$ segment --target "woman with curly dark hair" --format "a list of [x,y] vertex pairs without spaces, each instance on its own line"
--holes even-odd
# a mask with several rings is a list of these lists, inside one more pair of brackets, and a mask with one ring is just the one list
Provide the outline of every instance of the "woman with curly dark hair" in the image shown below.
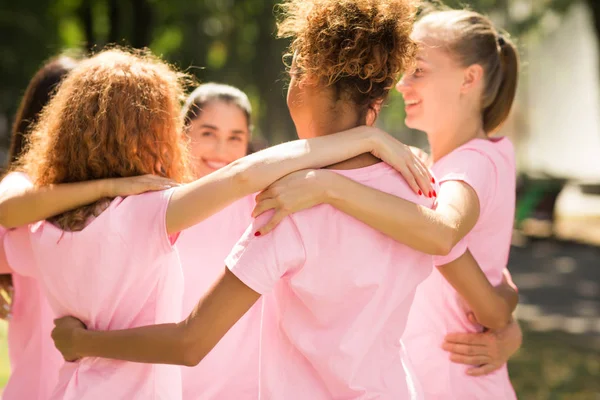
[[[168,324],[108,332],[85,330],[79,321],[71,319],[60,320],[54,333],[55,341],[67,359],[86,357],[105,357],[132,361],[192,365],[199,363],[248,309],[263,295],[260,359],[260,398],[277,399],[386,398],[405,399],[418,397],[418,388],[412,377],[399,343],[417,285],[432,271],[431,257],[402,245],[328,206],[322,206],[285,218],[272,234],[262,237],[255,230],[266,220],[263,216],[250,226],[228,258],[221,277],[186,320],[178,324]],[[385,1],[376,0],[342,1],[335,0],[285,1],[279,28],[279,36],[292,37],[290,80],[287,102],[300,138],[329,139],[335,132],[374,123],[383,101],[402,73],[412,65],[417,46],[410,38],[415,13],[414,2],[407,0]],[[369,153],[328,165],[332,172],[430,208],[434,199],[414,192],[394,170]]]

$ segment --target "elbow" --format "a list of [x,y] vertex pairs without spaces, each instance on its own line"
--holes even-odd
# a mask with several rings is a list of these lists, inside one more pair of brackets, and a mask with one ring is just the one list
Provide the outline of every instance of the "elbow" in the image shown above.
[[439,234],[435,236],[431,242],[433,246],[432,252],[434,256],[448,256],[458,241],[456,231],[449,229],[443,231]]
[[505,328],[509,324],[511,319],[511,315],[507,307],[501,306],[480,315],[476,315],[478,322],[485,327],[492,330],[500,330]]
[[10,217],[10,213],[7,212],[6,208],[7,208],[6,204],[2,201],[0,201],[0,226],[5,227],[3,228],[10,229],[18,227],[12,222]]
[[193,367],[198,365],[203,359],[206,356],[207,352],[202,349],[198,344],[197,336],[194,336],[187,332],[186,331],[185,326],[182,326],[183,333],[181,336],[181,340],[178,341],[177,346],[178,359],[180,360],[178,364],[189,367]]

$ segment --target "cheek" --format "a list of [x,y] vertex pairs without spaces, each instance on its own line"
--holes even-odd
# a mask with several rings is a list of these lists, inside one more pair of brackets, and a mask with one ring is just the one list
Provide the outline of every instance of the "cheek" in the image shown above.
[[214,147],[214,142],[207,138],[192,138],[190,142],[190,147],[193,157],[198,158],[202,157],[206,155],[212,151]]

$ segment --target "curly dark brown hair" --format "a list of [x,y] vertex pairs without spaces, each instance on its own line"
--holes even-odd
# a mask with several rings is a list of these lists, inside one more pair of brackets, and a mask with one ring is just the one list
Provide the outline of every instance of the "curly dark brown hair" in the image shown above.
[[278,36],[292,39],[287,56],[294,55],[295,67],[301,80],[308,77],[335,89],[337,97],[347,100],[366,108],[371,107],[374,102],[385,98],[402,73],[414,63],[417,46],[410,37],[415,19],[417,2],[413,0],[286,0],[279,7]]
[[[31,133],[27,149],[18,163],[20,168],[27,173],[37,186],[110,178],[152,174],[167,177],[181,182],[189,179],[189,159],[187,142],[183,134],[183,121],[180,101],[184,98],[182,84],[186,77],[147,52],[113,49],[102,52],[80,63],[61,84],[59,89],[42,113],[39,122]],[[87,219],[101,211],[106,203],[106,199],[101,207],[98,203],[67,212],[51,220],[65,230],[79,230],[83,228]]]

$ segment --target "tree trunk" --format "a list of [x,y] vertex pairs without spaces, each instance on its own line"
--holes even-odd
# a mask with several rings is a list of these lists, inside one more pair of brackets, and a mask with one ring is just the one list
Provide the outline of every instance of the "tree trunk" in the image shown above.
[[133,48],[141,48],[149,46],[151,38],[153,19],[153,11],[152,7],[147,0],[132,0],[132,7],[133,15],[131,44]]
[[96,44],[94,35],[93,24],[93,18],[92,11],[91,0],[83,0],[78,11],[78,13],[81,19],[84,30],[87,51],[91,51]]
[[588,0],[588,5],[592,11],[592,15],[593,19],[596,36],[600,41],[600,1],[596,0]]
[[108,43],[117,43],[121,39],[120,36],[121,31],[120,28],[120,12],[118,4],[118,0],[109,0],[109,18],[110,28],[108,36]]

